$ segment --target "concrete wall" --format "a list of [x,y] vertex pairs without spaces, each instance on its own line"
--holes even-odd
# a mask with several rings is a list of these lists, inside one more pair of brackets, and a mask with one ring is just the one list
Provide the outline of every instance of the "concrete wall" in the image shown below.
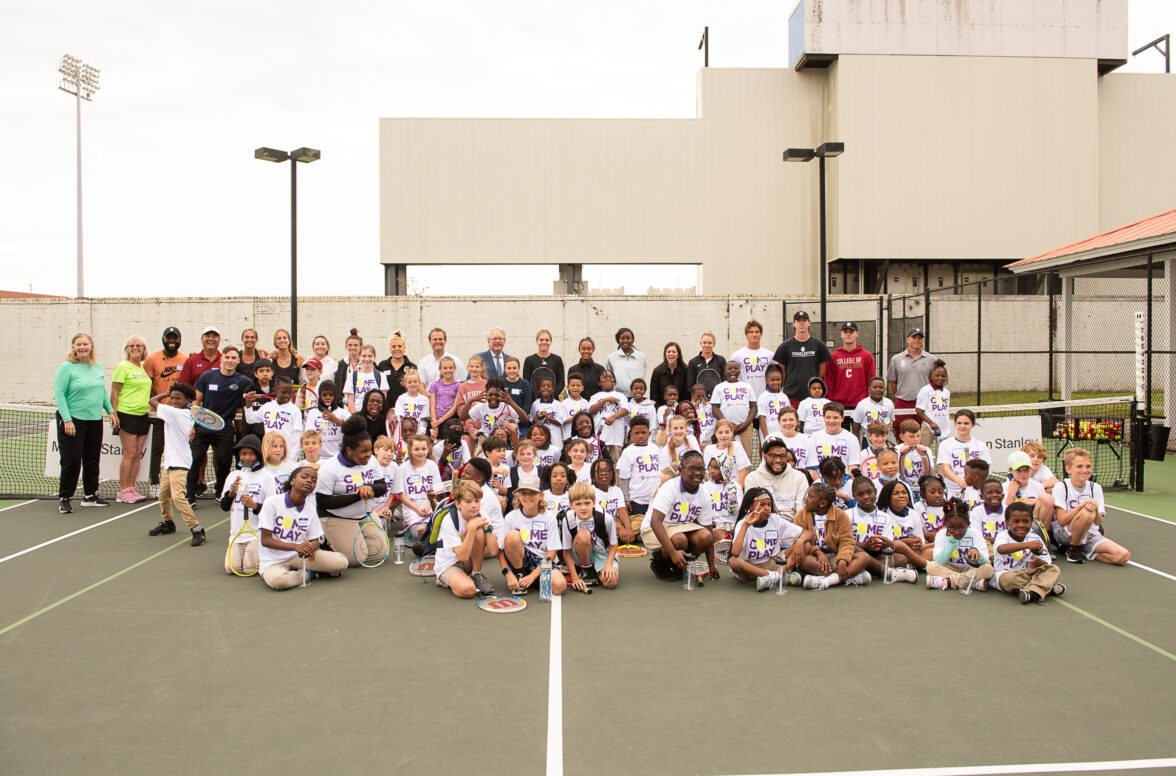
[[1123,74],[1104,75],[1098,82],[1099,204],[1099,221],[1097,229],[1090,230],[1090,234],[1108,230],[1172,209],[1176,204],[1171,181],[1176,180],[1176,154],[1168,152],[1173,148],[1172,129],[1176,124],[1176,77],[1165,74]]

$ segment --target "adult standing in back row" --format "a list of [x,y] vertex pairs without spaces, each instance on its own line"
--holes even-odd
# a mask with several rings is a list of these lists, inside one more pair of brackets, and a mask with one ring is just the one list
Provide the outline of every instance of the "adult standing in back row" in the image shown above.
[[740,380],[751,386],[753,403],[765,389],[765,377],[767,368],[775,357],[772,352],[762,346],[761,341],[764,328],[759,321],[752,319],[745,324],[744,331],[747,345],[733,352],[730,360],[740,364]]
[[875,362],[871,352],[858,344],[858,328],[855,322],[845,322],[841,328],[842,345],[832,353],[830,366],[826,369],[827,399],[841,404],[847,409],[847,418],[859,403],[869,395],[868,385],[876,372]]
[[561,357],[551,352],[551,347],[553,339],[551,332],[546,329],[540,329],[536,336],[536,353],[527,356],[522,365],[522,377],[530,383],[533,396],[539,396],[539,386],[533,376],[534,371],[542,367],[552,370],[554,376],[554,395],[558,397],[565,387],[565,368]]
[[781,344],[775,352],[773,358],[784,369],[784,380],[782,389],[795,409],[800,402],[809,397],[809,380],[818,377],[824,380],[827,362],[832,358],[824,342],[810,337],[811,320],[807,312],[798,310],[793,317],[794,336]]
[[612,372],[616,381],[615,389],[627,398],[631,398],[631,383],[638,378],[645,379],[647,369],[646,356],[634,348],[635,338],[634,332],[629,327],[622,327],[616,332],[615,339],[618,345],[618,349],[608,356],[605,363],[605,369]]
[[105,507],[109,504],[98,496],[103,419],[107,418],[117,432],[119,423],[105,388],[103,369],[96,359],[92,337],[79,332],[72,338],[70,351],[54,377],[54,395],[57,408],[56,419],[57,440],[60,457],[59,512],[65,514],[72,512],[71,502],[80,472],[83,479],[83,498],[80,505],[88,507]]
[[509,356],[504,352],[506,337],[504,330],[500,328],[492,328],[487,335],[488,350],[475,354],[483,358],[484,374],[486,379],[497,378],[505,378],[505,359]]
[[915,418],[915,401],[921,388],[929,383],[929,376],[935,360],[934,356],[923,349],[925,338],[924,332],[920,328],[916,327],[909,330],[907,336],[908,348],[892,357],[888,365],[886,376],[889,393],[893,398],[895,406],[894,431],[897,438],[902,421]]

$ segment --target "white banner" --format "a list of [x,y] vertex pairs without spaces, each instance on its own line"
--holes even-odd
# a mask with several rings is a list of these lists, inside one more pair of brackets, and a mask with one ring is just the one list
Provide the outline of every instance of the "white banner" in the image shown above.
[[1018,450],[1028,441],[1042,441],[1041,416],[1037,414],[1026,416],[988,417],[981,416],[972,433],[973,437],[985,443],[992,458],[992,472],[1007,472],[1007,455]]
[[[104,421],[102,432],[102,447],[100,459],[100,480],[119,480],[119,468],[122,458],[122,450],[119,438],[111,435],[109,426]],[[48,477],[59,478],[61,471],[56,424],[54,420],[48,421],[44,474]],[[147,481],[149,472],[148,459],[151,444],[151,435],[154,431],[154,426],[146,438],[135,481]]]

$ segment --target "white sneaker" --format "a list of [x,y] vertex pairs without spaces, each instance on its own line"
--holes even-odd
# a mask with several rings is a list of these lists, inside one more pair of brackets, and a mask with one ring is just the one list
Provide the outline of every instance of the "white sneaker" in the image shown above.
[[941,577],[928,575],[926,581],[926,586],[928,589],[947,590],[949,587],[949,580],[945,577]]
[[780,572],[776,571],[769,571],[767,575],[763,576],[757,578],[756,587],[757,592],[765,591],[770,589],[778,583],[780,576]]
[[900,576],[896,577],[896,581],[912,583],[917,583],[918,575],[915,569],[908,568],[900,570]]
[[868,571],[863,571],[845,581],[845,585],[850,586],[864,586],[869,585],[872,580],[872,578]]
[[803,586],[805,589],[818,590],[825,590],[828,586],[823,577],[812,575],[807,575],[803,581]]

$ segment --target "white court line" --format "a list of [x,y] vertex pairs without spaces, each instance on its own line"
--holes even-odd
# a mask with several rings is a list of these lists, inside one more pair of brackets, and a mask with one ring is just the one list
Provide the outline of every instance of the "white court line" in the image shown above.
[[100,522],[93,524],[20,551],[7,556],[0,559],[0,563],[5,562],[71,537],[125,517],[153,506],[157,506],[156,501]]
[[0,508],[0,512],[6,511],[27,505],[35,502],[38,499],[31,499],[18,504],[13,505],[6,507]]
[[1170,526],[1176,526],[1176,522],[1157,517],[1128,509],[1109,503],[1108,502],[1107,507],[1130,514],[1142,517],[1166,524]]
[[1164,572],[1134,561],[1130,560],[1129,559],[1128,564],[1166,578],[1173,581],[1176,581],[1176,576]]
[[551,603],[551,615],[549,675],[546,776],[563,776],[563,740],[562,695],[561,596],[553,596]]
[[845,771],[828,771],[786,774],[765,774],[757,776],[981,776],[989,774],[1024,774],[1070,772],[1092,772],[1176,767],[1176,758],[1157,758],[1130,760],[1074,762],[1070,763],[1012,764],[1005,765],[916,768]]

